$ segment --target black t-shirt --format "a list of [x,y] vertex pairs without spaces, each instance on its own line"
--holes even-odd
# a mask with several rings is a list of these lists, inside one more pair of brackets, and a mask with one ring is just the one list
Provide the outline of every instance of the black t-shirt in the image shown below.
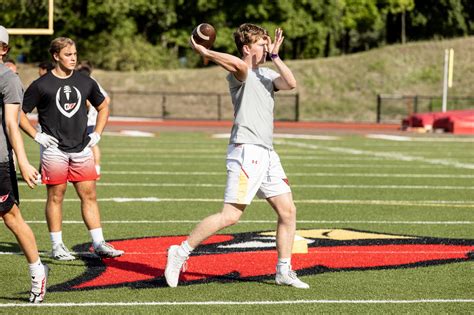
[[59,140],[59,149],[65,152],[80,152],[85,148],[89,141],[87,134],[87,111],[86,100],[89,100],[91,104],[95,107],[99,106],[105,99],[96,82],[89,77],[79,72],[75,71],[67,78],[57,78],[51,71],[34,81],[25,92],[23,104],[23,111],[28,114],[36,107],[38,111],[38,118],[43,132],[54,137]]

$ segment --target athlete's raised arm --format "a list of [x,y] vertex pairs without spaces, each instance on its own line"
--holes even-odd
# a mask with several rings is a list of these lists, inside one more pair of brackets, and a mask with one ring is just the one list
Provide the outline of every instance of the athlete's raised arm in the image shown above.
[[190,40],[190,44],[194,51],[195,51],[205,58],[206,58],[214,62],[233,74],[239,81],[245,81],[248,71],[248,65],[241,59],[237,57],[230,54],[218,52],[208,49],[201,45],[197,44],[191,35]]

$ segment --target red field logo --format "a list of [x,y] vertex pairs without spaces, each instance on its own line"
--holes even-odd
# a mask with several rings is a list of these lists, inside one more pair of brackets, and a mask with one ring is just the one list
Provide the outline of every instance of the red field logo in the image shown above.
[[[308,275],[327,272],[421,267],[431,265],[452,263],[474,259],[474,240],[450,239],[386,234],[344,229],[314,229],[297,231],[298,235],[308,244],[308,252],[303,254],[293,254],[292,265],[299,275]],[[194,251],[188,262],[188,268],[181,276],[180,285],[188,285],[213,281],[225,282],[248,281],[267,281],[273,279],[277,259],[274,232],[252,232],[229,235],[215,235]],[[87,268],[83,276],[50,288],[54,291],[77,289],[81,290],[128,286],[138,288],[166,286],[163,276],[166,263],[167,249],[170,245],[180,244],[187,236],[164,236],[112,241],[114,246],[125,251],[125,255],[118,258],[100,260],[87,254],[80,257],[86,262]],[[87,251],[89,243],[74,247],[75,252]]]

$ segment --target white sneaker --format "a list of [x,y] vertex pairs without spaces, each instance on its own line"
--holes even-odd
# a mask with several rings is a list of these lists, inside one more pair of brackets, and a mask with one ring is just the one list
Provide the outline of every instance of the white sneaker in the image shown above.
[[30,297],[29,299],[30,303],[41,303],[44,299],[46,292],[47,280],[48,276],[49,268],[47,265],[43,265],[44,269],[44,276],[40,277],[36,279],[33,276],[31,280],[31,286]]
[[179,245],[174,245],[169,247],[168,251],[167,262],[164,275],[168,286],[173,287],[177,287],[181,270],[185,271],[186,267],[185,264],[189,257],[183,257],[178,254]]
[[111,244],[107,243],[103,240],[94,250],[95,254],[102,258],[112,258],[122,256],[124,253],[124,251],[115,249]]
[[54,247],[53,245],[51,257],[57,260],[64,261],[70,261],[75,260],[75,258],[70,252],[66,246],[62,243],[55,245]]
[[303,282],[297,277],[296,272],[290,269],[287,273],[281,273],[277,272],[275,280],[277,285],[286,285],[301,289],[308,289],[309,285],[308,284]]

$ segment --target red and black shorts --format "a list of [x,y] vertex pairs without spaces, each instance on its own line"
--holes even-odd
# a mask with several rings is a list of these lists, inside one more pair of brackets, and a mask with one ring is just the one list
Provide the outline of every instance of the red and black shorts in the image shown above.
[[19,206],[19,199],[18,184],[15,170],[13,160],[9,161],[0,163],[0,212],[7,212],[11,210],[15,204]]

